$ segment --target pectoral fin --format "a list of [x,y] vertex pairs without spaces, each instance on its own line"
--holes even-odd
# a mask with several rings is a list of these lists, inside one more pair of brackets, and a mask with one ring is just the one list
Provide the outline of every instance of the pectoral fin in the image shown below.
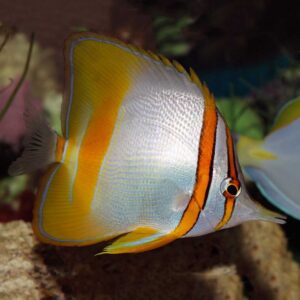
[[176,236],[170,233],[161,232],[153,228],[147,227],[141,227],[119,238],[114,242],[110,245],[104,248],[103,252],[98,254],[110,254],[131,253],[135,253],[142,252],[154,249],[160,247],[169,243],[173,241],[178,238]]

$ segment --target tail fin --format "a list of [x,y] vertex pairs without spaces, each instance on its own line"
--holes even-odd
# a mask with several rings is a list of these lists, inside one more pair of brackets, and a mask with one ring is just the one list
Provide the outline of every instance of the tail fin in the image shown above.
[[25,138],[23,143],[24,145],[24,150],[21,156],[14,162],[10,166],[8,170],[9,175],[14,176],[32,172],[45,167],[55,161],[55,152],[57,137],[56,133],[50,128],[47,122],[44,117],[40,112],[38,114],[33,108],[33,112],[26,111],[24,115],[26,126],[28,130],[28,133]]

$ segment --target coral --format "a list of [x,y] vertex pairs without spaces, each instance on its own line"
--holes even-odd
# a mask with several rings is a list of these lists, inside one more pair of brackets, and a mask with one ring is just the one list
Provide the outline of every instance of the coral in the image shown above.
[[[25,135],[26,130],[25,121],[23,115],[25,111],[29,107],[33,104],[37,107],[37,111],[41,111],[41,104],[39,100],[32,97],[31,92],[29,81],[25,81],[18,92],[9,108],[1,121],[0,136],[0,142],[8,144],[12,146],[13,150],[17,151],[19,149],[20,145],[21,138]],[[6,87],[4,91],[0,95],[0,111],[2,110],[7,100],[15,87],[16,83],[17,82],[13,82],[10,86]]]
[[[55,77],[55,67],[52,56],[52,52],[49,50],[41,49],[38,43],[34,43],[33,52],[29,61],[29,68],[24,80],[2,120],[1,119],[0,142],[10,145],[15,152],[20,149],[20,140],[24,137],[26,130],[25,122],[23,116],[25,110],[29,110],[34,105],[37,112],[42,111],[42,102],[51,99],[56,99],[58,94],[57,89],[57,85]],[[10,36],[2,48],[0,54],[0,112],[4,108],[8,100],[12,94],[21,76],[24,71],[24,67],[28,54],[29,41],[24,34],[16,34]],[[6,35],[0,33],[0,41],[5,40]],[[53,113],[47,106],[51,122]],[[54,107],[57,101],[52,104]]]
[[5,299],[142,299],[223,299],[232,300],[252,299],[279,300],[283,299],[298,300],[300,293],[300,268],[294,261],[287,249],[287,243],[281,228],[276,224],[260,222],[249,222],[235,228],[218,232],[207,236],[191,239],[183,239],[167,246],[150,252],[134,255],[94,256],[104,245],[97,245],[80,248],[66,248],[50,246],[38,243],[34,238],[29,224],[20,221],[0,225],[0,298]]
[[283,232],[278,225],[262,222],[253,222],[240,227],[239,235],[242,240],[240,251],[242,265],[239,266],[244,270],[245,274],[251,281],[253,286],[259,286],[260,290],[255,293],[255,299],[299,299],[300,295],[300,272],[299,265],[293,262],[291,254],[287,250],[287,242]]
[[21,222],[13,222],[6,225],[0,225],[0,283],[0,299],[5,300],[16,299],[41,299],[47,296],[54,295],[63,300],[63,295],[53,276],[48,272],[47,267],[41,256],[34,252],[34,248],[38,242],[33,237],[31,229],[28,224]]
[[[29,42],[25,34],[14,34],[0,23],[0,118],[0,152],[1,156],[0,167],[0,176],[7,176],[7,169],[13,159],[14,160],[22,147],[21,143],[27,131],[25,120],[23,116],[25,111],[40,113],[44,107],[46,113],[51,125],[57,132],[61,133],[60,122],[60,107],[62,96],[58,89],[55,74],[55,67],[51,51],[46,49],[41,49],[38,43],[34,42],[32,56],[29,55]],[[28,73],[24,63],[28,59],[29,63]],[[17,183],[17,179],[11,179],[9,183],[13,184]],[[6,189],[7,184],[1,182],[1,187]],[[7,195],[6,202],[8,197],[12,199],[14,195]],[[28,117],[26,121],[30,123],[31,119]],[[30,117],[34,117],[33,113],[29,113]],[[14,95],[17,86],[20,87]],[[3,198],[0,190],[0,199]],[[10,34],[6,35],[6,29]]]

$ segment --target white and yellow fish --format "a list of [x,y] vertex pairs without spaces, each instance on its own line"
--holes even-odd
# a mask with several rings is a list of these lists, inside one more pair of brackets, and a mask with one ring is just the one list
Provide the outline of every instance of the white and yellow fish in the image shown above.
[[246,173],[256,184],[264,196],[272,203],[286,213],[300,220],[300,124],[300,97],[287,103],[279,113],[269,134],[262,140],[257,140],[242,136],[239,139],[237,146],[240,161]]
[[171,63],[168,59],[119,42],[89,33],[72,36],[67,43],[65,53],[67,90],[62,109],[62,119],[63,137],[57,136],[39,115],[31,125],[32,137],[28,139],[23,155],[10,168],[10,174],[19,174],[49,165],[38,189],[33,225],[35,233],[44,242],[65,246],[83,246],[121,236],[105,249],[104,253],[120,253],[141,252],[159,247],[182,237],[198,236],[250,220],[271,220],[279,223],[283,221],[267,213],[254,203],[248,196],[236,156],[230,131],[216,108],[214,98],[192,70],[189,75],[177,62]]

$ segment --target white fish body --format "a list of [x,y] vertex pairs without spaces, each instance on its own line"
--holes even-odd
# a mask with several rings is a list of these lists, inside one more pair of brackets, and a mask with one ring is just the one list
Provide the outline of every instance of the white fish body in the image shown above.
[[[201,84],[195,73],[188,74],[177,62],[171,63],[166,59],[121,43],[92,34],[80,34],[72,37],[67,44],[66,53],[68,88],[62,110],[62,124],[64,136],[50,139],[47,127],[40,125],[45,131],[44,145],[37,150],[50,157],[45,145],[56,143],[55,159],[44,176],[39,188],[34,217],[34,228],[38,237],[45,242],[66,246],[91,244],[127,233],[105,249],[105,253],[141,252],[161,246],[181,237],[197,236],[223,228],[233,226],[245,221],[258,219],[271,220],[276,219],[262,214],[260,208],[250,200],[245,188],[229,130],[216,108],[214,100],[207,88]],[[25,153],[11,168],[11,173],[22,173],[31,164]]]

